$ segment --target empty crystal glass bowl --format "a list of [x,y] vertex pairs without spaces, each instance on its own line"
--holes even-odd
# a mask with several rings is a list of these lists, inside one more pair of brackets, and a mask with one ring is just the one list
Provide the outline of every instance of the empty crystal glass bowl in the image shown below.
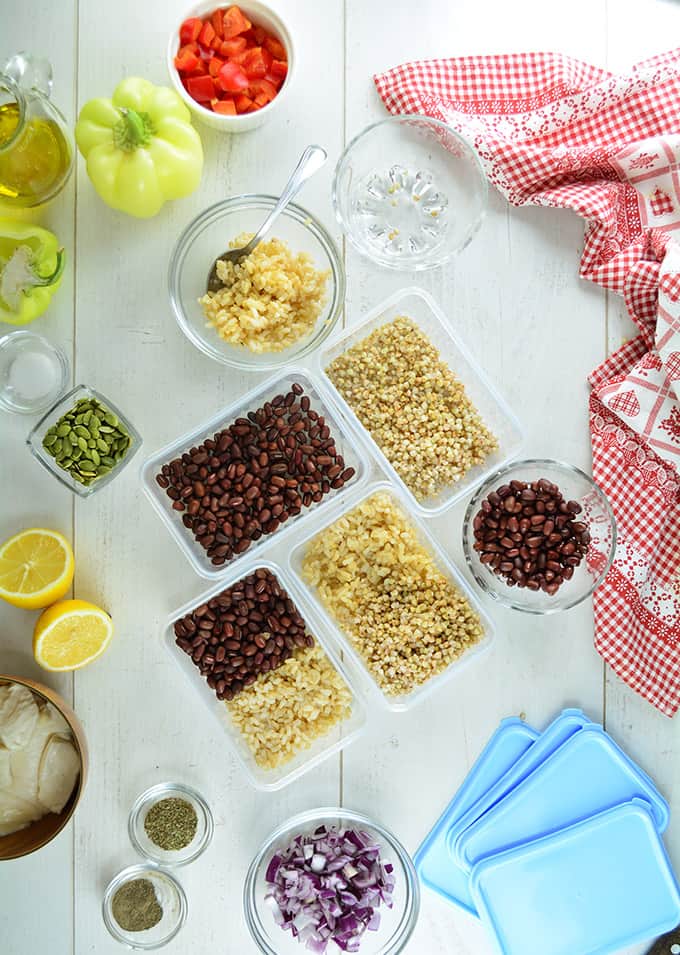
[[440,265],[467,246],[481,224],[486,206],[488,187],[475,151],[445,123],[418,114],[391,117],[366,128],[349,143],[336,166],[333,188],[333,202],[337,218],[353,245],[362,253],[380,265],[398,269],[421,270]]
[[[396,955],[404,949],[414,930],[419,913],[420,899],[418,879],[410,857],[404,848],[390,832],[362,814],[343,808],[326,808],[307,811],[295,816],[280,826],[268,837],[251,864],[244,888],[244,906],[247,925],[260,951],[266,955],[299,955],[308,950],[290,931],[285,931],[276,923],[271,902],[266,900],[269,890],[266,873],[273,855],[289,846],[296,836],[311,834],[321,826],[356,829],[369,834],[372,843],[379,846],[382,861],[392,865],[395,883],[391,909],[383,904],[378,907],[380,923],[376,931],[366,930],[362,936],[359,950],[362,955]],[[332,941],[328,947],[328,953],[340,950]]]
[[291,203],[279,217],[266,239],[277,238],[285,242],[294,253],[304,252],[310,255],[316,269],[330,272],[326,287],[326,302],[311,333],[283,351],[256,353],[243,346],[234,345],[222,339],[214,328],[208,325],[199,298],[205,294],[208,274],[214,260],[229,247],[229,243],[243,232],[255,233],[278,199],[274,196],[249,194],[231,198],[210,207],[191,222],[180,236],[171,258],[169,273],[169,290],[171,305],[178,324],[185,335],[204,354],[226,365],[255,371],[272,370],[309,353],[328,336],[340,316],[344,301],[345,281],[343,266],[335,244],[325,228],[306,210]]
[[[535,614],[546,614],[567,610],[589,597],[603,581],[611,566],[616,546],[616,524],[610,505],[604,493],[591,477],[572,465],[549,459],[533,459],[515,462],[491,474],[474,494],[467,507],[463,525],[463,547],[468,566],[480,587],[498,602],[515,609]],[[573,576],[562,583],[554,594],[517,585],[509,585],[505,577],[497,574],[481,560],[481,555],[475,548],[476,539],[474,521],[489,494],[500,489],[503,500],[512,481],[532,483],[544,478],[559,488],[566,502],[576,501],[582,509],[573,517],[577,522],[586,524],[590,538],[585,554],[573,571]],[[533,536],[543,535],[540,523],[538,529],[527,531]],[[528,512],[514,515],[518,522],[528,517]],[[507,530],[518,535],[522,529],[513,525]],[[512,556],[520,560],[527,554]],[[517,542],[518,549],[527,543]],[[491,527],[487,526],[488,533],[492,533]]]

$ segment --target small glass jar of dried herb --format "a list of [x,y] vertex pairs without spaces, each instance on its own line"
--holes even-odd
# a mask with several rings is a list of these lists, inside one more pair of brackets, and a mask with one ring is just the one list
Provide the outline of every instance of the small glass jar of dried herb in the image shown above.
[[133,846],[142,856],[166,866],[183,865],[196,859],[206,848],[212,837],[214,825],[211,810],[202,796],[190,787],[180,783],[168,782],[155,785],[141,794],[134,803],[129,817],[129,833]]

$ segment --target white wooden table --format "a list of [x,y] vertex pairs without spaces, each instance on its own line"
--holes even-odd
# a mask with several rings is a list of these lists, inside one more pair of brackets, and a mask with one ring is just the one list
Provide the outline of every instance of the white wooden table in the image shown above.
[[[298,810],[337,803],[367,811],[393,829],[413,852],[503,716],[520,713],[540,728],[565,705],[577,704],[612,733],[657,781],[676,814],[666,841],[680,868],[680,746],[677,727],[608,673],[592,646],[593,620],[589,603],[556,618],[537,619],[492,606],[499,636],[489,655],[414,712],[404,715],[373,711],[366,738],[279,794],[255,793],[239,770],[218,729],[187,692],[158,640],[166,614],[204,589],[143,498],[136,465],[88,502],[77,501],[32,460],[23,444],[30,420],[4,415],[0,419],[0,539],[30,524],[60,528],[74,543],[77,562],[74,593],[111,609],[117,634],[104,659],[73,677],[46,680],[70,698],[85,727],[92,753],[92,773],[76,819],[49,847],[32,857],[0,866],[0,952],[4,955],[117,955],[121,948],[107,934],[100,914],[103,889],[116,870],[136,860],[126,834],[127,812],[135,796],[150,783],[175,776],[197,786],[210,800],[217,822],[213,846],[198,862],[180,872],[191,905],[187,925],[166,951],[179,955],[254,953],[241,912],[242,883],[251,856],[273,826]],[[67,348],[75,382],[90,382],[126,410],[144,437],[144,456],[212,414],[259,379],[235,374],[199,354],[181,335],[170,313],[166,290],[167,260],[178,233],[199,210],[221,197],[246,191],[277,192],[305,144],[319,141],[333,160],[307,187],[301,201],[322,218],[344,248],[348,287],[346,323],[415,277],[375,269],[344,243],[333,218],[329,196],[332,167],[348,138],[384,113],[370,81],[373,73],[414,57],[553,48],[616,70],[672,45],[680,28],[680,5],[672,0],[572,0],[566,14],[544,0],[456,0],[281,0],[276,4],[292,24],[300,52],[296,86],[287,106],[264,128],[242,137],[221,136],[201,128],[207,158],[200,191],[163,209],[155,220],[137,221],[105,208],[87,180],[82,159],[68,189],[42,216],[69,250],[68,274],[51,310],[32,327]],[[494,193],[481,235],[451,266],[417,277],[449,313],[453,324],[521,417],[528,435],[527,452],[589,466],[585,375],[631,332],[621,301],[576,278],[584,225],[573,215],[546,209],[513,210]],[[50,57],[55,69],[54,98],[71,122],[90,97],[109,94],[123,76],[137,75],[166,84],[164,53],[169,30],[184,10],[183,0],[0,0],[0,60],[23,48]],[[415,955],[486,955],[492,947],[476,922],[424,890],[419,924],[407,951]],[[30,655],[34,614],[0,607],[0,670],[43,678]],[[461,506],[432,528],[460,565]]]

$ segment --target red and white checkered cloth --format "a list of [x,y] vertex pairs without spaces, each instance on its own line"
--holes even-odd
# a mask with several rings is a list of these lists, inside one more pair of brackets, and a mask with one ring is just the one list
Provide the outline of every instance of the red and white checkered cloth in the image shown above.
[[680,335],[680,247],[673,235],[680,226],[680,49],[638,64],[628,76],[619,76],[553,53],[480,56],[411,62],[374,77],[378,91],[390,113],[424,113],[448,123],[475,147],[490,181],[515,205],[532,204],[571,209],[588,221],[579,274],[621,295],[640,332],[591,374],[590,418],[594,476],[607,494],[616,515],[619,539],[614,565],[595,597],[596,647],[620,677],[670,717],[680,706]]

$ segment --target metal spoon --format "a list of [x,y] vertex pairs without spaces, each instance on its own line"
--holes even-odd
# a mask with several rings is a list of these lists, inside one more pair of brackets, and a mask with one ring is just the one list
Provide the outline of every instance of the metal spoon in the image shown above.
[[304,183],[323,166],[327,158],[327,153],[323,148],[317,145],[310,145],[304,151],[295,169],[275,206],[271,211],[258,231],[246,246],[226,251],[219,256],[212,265],[207,280],[207,292],[217,292],[225,286],[217,273],[217,261],[231,261],[234,265],[248,256],[265,236],[281,213],[298,193]]

